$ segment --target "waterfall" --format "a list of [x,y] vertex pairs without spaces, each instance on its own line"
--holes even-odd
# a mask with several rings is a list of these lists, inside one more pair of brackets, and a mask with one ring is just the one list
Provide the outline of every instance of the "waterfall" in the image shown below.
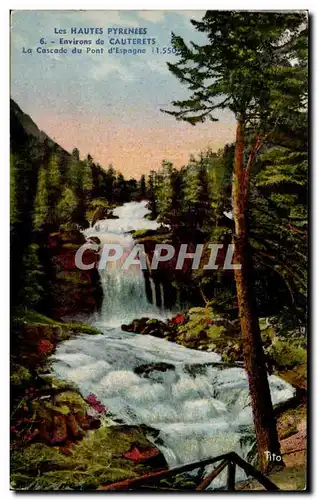
[[[127,271],[122,270],[119,260],[101,272],[104,299],[97,325],[104,333],[94,336],[84,335],[61,343],[52,357],[53,374],[57,377],[75,382],[84,396],[94,393],[112,413],[115,417],[128,424],[145,424],[158,431],[155,436],[150,432],[149,437],[162,451],[170,467],[234,451],[246,459],[255,440],[246,371],[240,368],[223,368],[218,354],[193,350],[164,340],[145,335],[138,335],[122,331],[119,325],[139,317],[148,316],[165,318],[168,313],[157,308],[154,283],[150,280],[154,299],[152,304],[146,298],[144,277],[138,265]],[[123,245],[125,253],[130,251],[135,243],[129,231],[136,229],[156,228],[158,223],[143,218],[148,212],[145,202],[137,203],[128,203],[114,211],[119,218],[99,222],[99,231],[94,233],[94,227],[86,231],[87,236],[97,235],[102,243],[115,242]],[[285,401],[293,396],[294,390],[288,383],[275,376],[270,376],[269,381],[273,404]],[[214,487],[224,484],[224,477],[220,476]],[[245,479],[245,474],[241,471],[237,478]],[[163,305],[164,291],[162,286],[160,290]]]
[[156,301],[150,303],[147,298],[145,286],[145,281],[142,270],[139,265],[131,265],[127,270],[123,269],[123,263],[135,244],[131,235],[117,235],[110,234],[111,241],[120,244],[124,250],[123,255],[117,262],[108,262],[105,269],[100,271],[101,280],[103,291],[103,301],[99,321],[103,324],[110,326],[119,326],[125,323],[130,323],[132,320],[142,316],[151,317],[160,317],[161,313],[159,309],[156,305]]
[[155,284],[152,278],[150,276],[150,281],[152,296],[152,303],[155,304],[156,304],[156,295]]
[[160,299],[161,306],[161,310],[164,310],[165,305],[164,292],[164,288],[163,283],[160,283],[160,293],[161,301]]
[[[166,319],[168,314],[163,312],[156,304],[155,284],[150,276],[150,282],[152,293],[152,303],[148,301],[145,288],[145,281],[142,270],[139,265],[131,265],[128,270],[123,269],[123,263],[133,248],[135,243],[130,231],[141,229],[157,229],[159,225],[156,221],[151,221],[144,218],[149,212],[146,201],[125,203],[122,207],[117,207],[113,213],[119,219],[107,219],[96,223],[94,227],[85,231],[86,237],[97,236],[102,244],[111,243],[119,244],[123,249],[123,256],[115,262],[108,262],[106,268],[100,271],[101,282],[103,290],[103,301],[100,316],[98,320],[99,325],[105,325],[114,327],[122,325],[142,316]],[[96,233],[96,224],[98,229]]]

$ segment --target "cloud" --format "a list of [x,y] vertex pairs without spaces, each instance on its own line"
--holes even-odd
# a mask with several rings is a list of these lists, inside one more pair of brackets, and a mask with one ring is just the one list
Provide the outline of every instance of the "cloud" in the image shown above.
[[120,63],[118,60],[108,57],[98,66],[94,67],[91,73],[92,78],[98,81],[105,79],[110,75],[116,76],[122,80],[127,82],[131,82],[135,80],[135,77],[131,71],[129,71],[125,65]]
[[176,11],[176,15],[177,14],[183,18],[187,26],[189,23],[191,19],[198,20],[202,20],[202,19],[206,12],[206,10],[185,10],[183,11]]
[[147,59],[147,64],[151,70],[152,71],[157,72],[163,74],[169,74],[169,70],[167,64],[165,60],[159,60],[149,59],[148,61]]
[[140,11],[139,10],[138,15],[140,18],[153,23],[160,23],[164,21],[165,13],[164,11],[159,11],[155,10],[153,11]]
[[[133,11],[88,11],[83,11],[83,19],[85,22],[89,21],[97,26],[108,26],[113,25],[135,27],[141,26],[138,20],[137,12]],[[80,13],[76,13],[77,16]]]

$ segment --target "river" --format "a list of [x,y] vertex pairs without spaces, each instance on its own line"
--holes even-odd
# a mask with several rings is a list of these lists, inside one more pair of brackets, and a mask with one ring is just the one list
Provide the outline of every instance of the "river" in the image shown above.
[[[53,357],[53,372],[55,376],[76,383],[84,397],[93,392],[116,418],[127,424],[145,424],[159,431],[157,436],[149,436],[163,453],[170,467],[234,451],[246,459],[255,440],[253,430],[247,378],[245,371],[240,368],[222,368],[214,365],[221,360],[218,354],[189,349],[162,339],[125,332],[119,326],[141,316],[165,319],[171,315],[171,311],[162,310],[148,300],[145,291],[145,281],[139,266],[134,266],[128,271],[124,271],[119,261],[100,271],[104,295],[101,312],[93,323],[104,333],[96,336],[83,335],[59,344]],[[101,221],[86,231],[86,237],[98,236],[102,243],[110,242],[124,245],[124,256],[135,245],[130,231],[137,229],[157,229],[158,223],[145,218],[148,212],[145,201],[127,203],[115,209],[114,214],[120,218]],[[273,405],[293,397],[294,391],[289,384],[275,376],[269,376]]]

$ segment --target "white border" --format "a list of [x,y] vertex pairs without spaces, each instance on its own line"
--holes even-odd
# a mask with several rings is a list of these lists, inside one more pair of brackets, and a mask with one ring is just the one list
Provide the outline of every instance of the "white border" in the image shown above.
[[[193,2],[185,0],[156,0],[151,3],[151,9],[149,0],[137,0],[131,4],[126,0],[118,0],[114,3],[109,2],[80,0],[66,2],[61,0],[49,1],[44,4],[43,0],[31,0],[27,2],[16,0],[11,2],[3,1],[0,8],[0,25],[2,69],[1,80],[1,124],[0,135],[2,144],[1,153],[0,207],[1,229],[0,261],[2,265],[0,272],[0,304],[1,308],[0,315],[1,325],[0,334],[2,359],[0,364],[1,408],[0,413],[1,423],[0,488],[1,500],[11,498],[15,493],[8,491],[9,477],[9,403],[9,279],[9,98],[9,9],[56,10],[75,10],[79,9],[96,10],[204,10],[208,9],[277,10],[308,9],[313,17],[317,10],[317,2],[313,0],[305,2],[297,0],[238,1],[224,0],[220,3],[216,2],[197,0]],[[315,257],[318,251],[317,239],[318,231],[317,223],[318,203],[317,199],[318,195],[317,185],[318,172],[315,142],[316,136],[317,110],[313,94],[311,99],[312,111],[312,121],[311,126],[312,140],[311,177],[312,186],[311,213],[313,218],[311,231],[312,237],[312,310],[313,314],[311,351],[316,354],[316,342],[315,338],[318,334],[318,293],[315,286],[318,281],[318,269],[315,265]],[[314,390],[316,378],[315,373],[315,363],[316,359],[312,359],[312,384],[311,391],[313,402],[311,428],[312,467],[311,472],[313,489],[317,492],[317,481],[318,473],[317,462],[314,457],[318,448],[318,434],[316,430],[315,422],[317,415]],[[311,72],[312,76],[311,89],[312,95],[317,85],[317,36],[315,32],[315,19],[311,19],[311,26],[312,45],[311,50]],[[28,498],[38,498],[45,495],[29,493]],[[69,498],[67,493],[58,495],[60,499]],[[85,497],[96,498],[94,494],[80,494]],[[187,498],[194,498],[197,494],[187,495]],[[301,493],[293,493],[294,498]],[[157,499],[164,495],[156,495]]]

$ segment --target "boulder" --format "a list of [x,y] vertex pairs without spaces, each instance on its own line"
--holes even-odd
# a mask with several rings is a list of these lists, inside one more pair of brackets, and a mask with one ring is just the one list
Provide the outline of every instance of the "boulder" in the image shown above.
[[94,213],[92,219],[91,224],[93,227],[95,223],[100,220],[108,218],[108,210],[106,207],[100,206],[98,207],[97,207]]
[[161,338],[165,338],[166,336],[171,334],[171,328],[164,322],[160,320],[151,318],[147,318],[143,317],[144,318],[134,320],[131,324],[127,325],[122,325],[122,329],[125,331],[132,332],[144,335],[151,335],[155,337]]
[[139,376],[147,378],[151,378],[151,375],[155,372],[165,372],[169,370],[175,371],[175,366],[169,363],[162,362],[160,363],[152,363],[141,365],[135,368],[134,371]]

